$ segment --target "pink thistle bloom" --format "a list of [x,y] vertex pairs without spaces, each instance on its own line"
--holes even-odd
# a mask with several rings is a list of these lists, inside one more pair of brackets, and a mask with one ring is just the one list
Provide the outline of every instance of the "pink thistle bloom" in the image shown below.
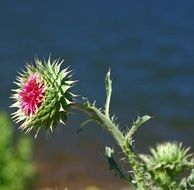
[[19,94],[20,100],[20,102],[21,108],[24,113],[24,114],[28,116],[33,114],[37,111],[44,99],[45,89],[43,82],[41,81],[39,76],[37,75],[39,74],[34,74],[30,75],[27,81],[22,88]]
[[65,124],[67,120],[67,114],[71,107],[73,103],[73,98],[76,96],[69,89],[74,86],[75,81],[72,81],[71,77],[72,77],[71,71],[68,71],[68,68],[61,70],[60,66],[64,62],[58,59],[52,61],[49,57],[48,61],[42,61],[37,58],[35,60],[35,66],[28,64],[26,66],[26,70],[19,74],[15,83],[19,88],[11,90],[15,93],[11,97],[15,102],[10,106],[18,110],[12,113],[12,117],[16,123],[21,123],[20,129],[25,130],[29,133],[32,129],[36,129],[36,136],[40,129],[44,128],[48,131],[53,131],[53,129],[57,127],[59,123]]

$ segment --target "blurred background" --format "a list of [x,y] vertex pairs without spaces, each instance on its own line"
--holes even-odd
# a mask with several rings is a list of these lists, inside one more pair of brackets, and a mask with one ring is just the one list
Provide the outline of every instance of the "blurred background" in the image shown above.
[[[80,80],[74,89],[74,93],[88,97],[91,101],[96,100],[99,107],[103,107],[105,99],[104,77],[109,68],[111,68],[113,83],[113,92],[111,108],[111,113],[116,114],[121,127],[131,126],[133,120],[139,115],[149,114],[155,117],[136,134],[136,151],[141,152],[147,152],[150,146],[163,141],[182,141],[185,146],[194,146],[194,140],[194,50],[194,1],[190,0],[155,1],[151,0],[143,1],[119,0],[87,0],[77,1],[73,0],[41,1],[32,0],[6,1],[1,0],[0,5],[0,60],[1,64],[0,75],[0,109],[10,113],[14,110],[9,109],[11,89],[16,87],[12,82],[19,71],[23,69],[26,61],[33,61],[36,55],[40,58],[48,58],[49,54],[54,58],[60,57],[65,60],[63,67],[70,66],[74,71],[74,78]],[[104,145],[115,146],[112,138],[96,125],[91,125],[77,136],[76,131],[85,115],[70,115],[67,127],[62,126],[48,138],[43,131],[34,142],[34,160],[38,169],[38,180],[33,189],[41,189],[47,187],[62,189],[67,186],[69,190],[77,190],[91,185],[113,190],[128,185],[119,180],[109,171],[103,154],[104,150]],[[15,134],[22,135],[15,126]]]

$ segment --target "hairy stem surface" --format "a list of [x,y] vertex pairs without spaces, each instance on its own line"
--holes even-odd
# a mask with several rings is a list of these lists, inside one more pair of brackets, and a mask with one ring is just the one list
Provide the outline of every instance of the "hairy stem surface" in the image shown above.
[[95,106],[88,103],[86,104],[79,104],[77,103],[73,105],[73,108],[86,113],[89,115],[90,119],[92,119],[96,121],[98,123],[113,136],[116,141],[122,150],[126,157],[129,163],[132,168],[134,176],[135,182],[134,186],[135,185],[139,190],[147,190],[146,183],[143,173],[143,168],[141,164],[137,159],[137,157],[134,151],[133,150],[132,146],[130,143],[126,143],[126,140],[124,136],[116,124],[98,109]]

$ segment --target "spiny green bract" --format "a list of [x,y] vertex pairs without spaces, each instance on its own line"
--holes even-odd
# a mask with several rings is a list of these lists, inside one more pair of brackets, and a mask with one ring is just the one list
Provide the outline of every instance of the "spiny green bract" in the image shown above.
[[150,149],[151,153],[151,155],[150,156],[142,157],[143,159],[146,163],[148,168],[151,169],[155,169],[155,170],[163,167],[170,170],[174,170],[177,172],[179,172],[180,171],[190,163],[187,159],[191,157],[191,154],[188,154],[189,148],[183,148],[181,142],[180,144],[176,143],[166,142],[167,143],[158,144],[155,149],[153,148]]
[[[74,94],[69,91],[72,86],[76,82],[71,80],[72,75],[72,71],[68,71],[68,68],[61,70],[60,68],[63,61],[58,59],[51,61],[50,57],[47,61],[42,61],[37,58],[35,60],[35,66],[31,64],[27,63],[26,67],[26,71],[23,71],[17,79],[17,82],[14,82],[18,85],[19,89],[13,90],[15,93],[12,97],[16,102],[10,107],[17,107],[18,109],[14,114],[13,112],[13,117],[17,123],[23,121],[20,127],[24,131],[28,132],[35,128],[37,134],[40,129],[44,127],[47,131],[51,131],[58,126],[59,123],[66,123],[67,114],[70,109],[72,104],[73,104],[73,100]],[[38,105],[36,112],[32,114],[28,115],[25,114],[21,107],[21,100],[20,96],[22,89],[31,75],[36,75],[40,77],[41,84],[43,83],[45,90],[44,96],[42,101],[40,105]]]
[[184,172],[189,169],[192,169],[194,166],[194,161],[192,158],[192,154],[188,153],[190,148],[184,148],[181,143],[177,144],[179,143],[165,142],[167,143],[158,144],[155,149],[153,148],[150,149],[151,155],[140,155],[140,158],[144,161],[146,169],[150,174],[155,185],[157,185],[163,188],[171,187],[173,188],[178,184],[177,179],[178,175]]

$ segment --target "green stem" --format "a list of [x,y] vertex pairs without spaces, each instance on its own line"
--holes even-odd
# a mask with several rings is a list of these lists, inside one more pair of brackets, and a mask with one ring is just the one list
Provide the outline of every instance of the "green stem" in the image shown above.
[[128,161],[134,173],[134,176],[138,190],[145,190],[147,189],[146,184],[143,173],[143,168],[141,164],[137,159],[137,157],[130,143],[126,143],[126,140],[122,133],[119,129],[117,125],[115,125],[111,119],[104,114],[98,109],[95,106],[91,105],[90,106],[88,102],[88,105],[75,103],[73,106],[73,108],[81,111],[87,113],[90,117],[91,118],[97,122],[112,135],[120,147],[127,158]]

